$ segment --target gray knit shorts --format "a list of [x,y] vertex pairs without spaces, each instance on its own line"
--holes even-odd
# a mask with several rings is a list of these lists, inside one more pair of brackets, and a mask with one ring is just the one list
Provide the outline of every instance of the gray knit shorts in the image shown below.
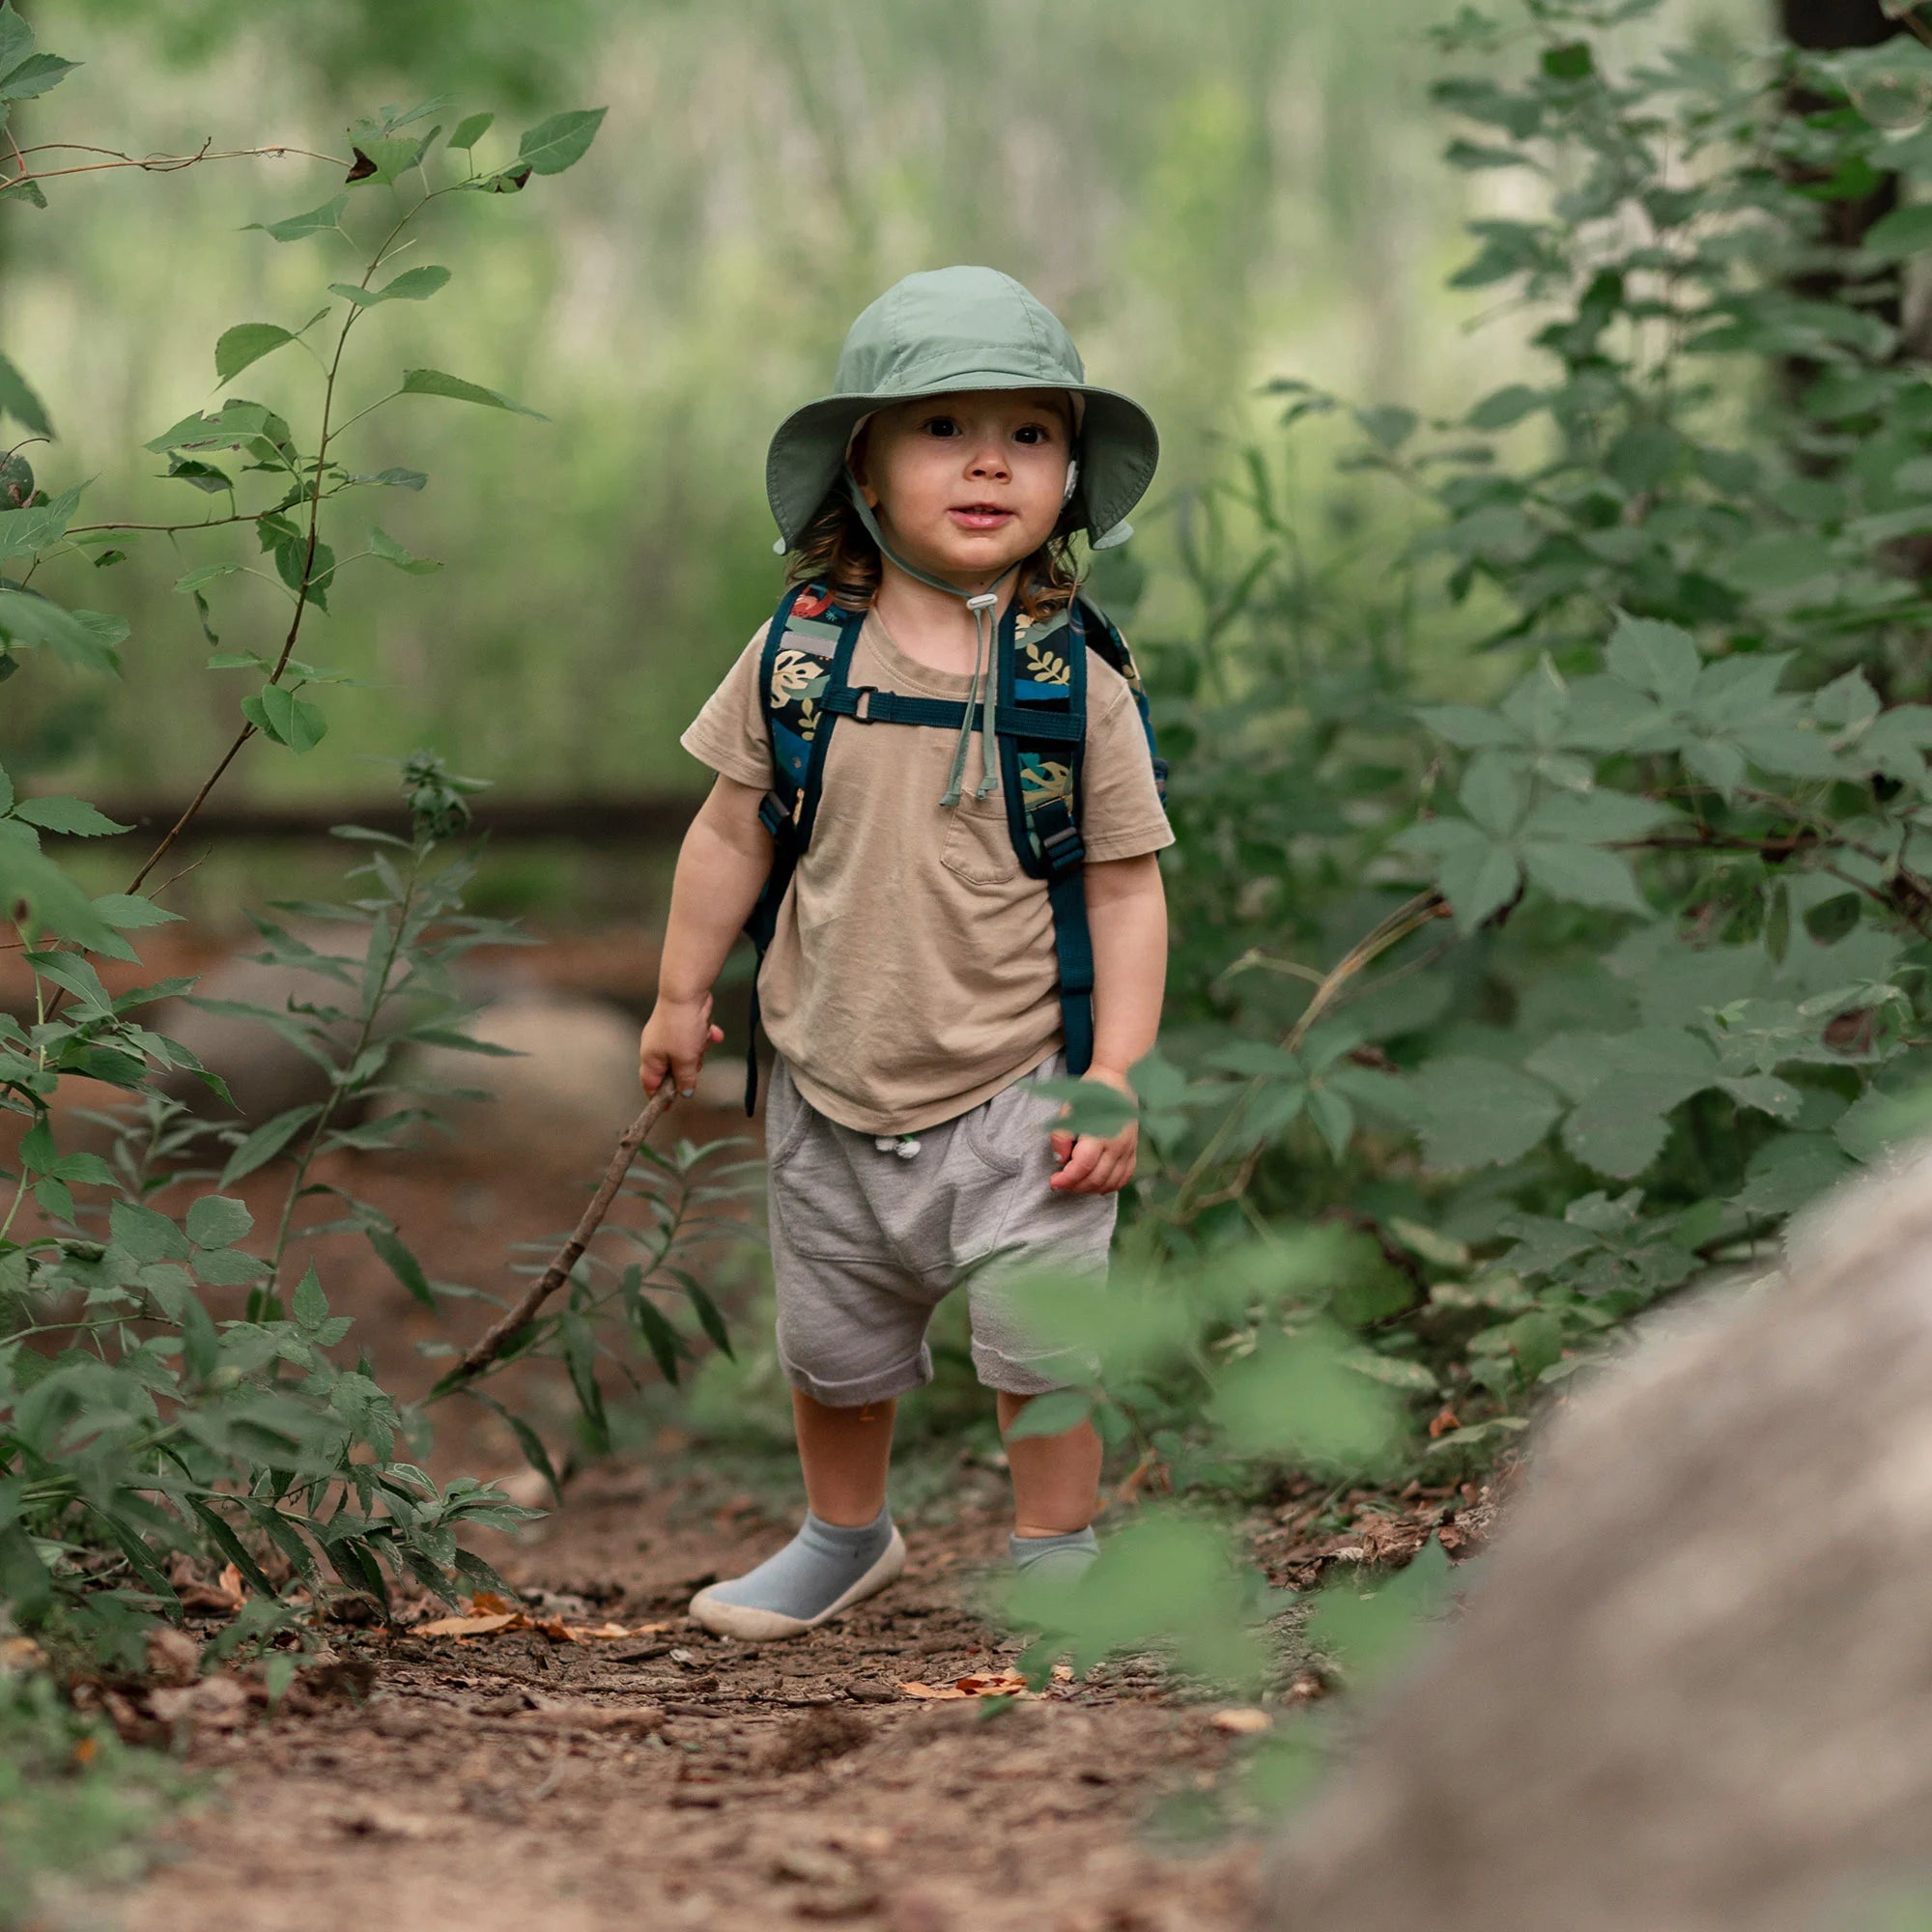
[[1030,1347],[1009,1283],[1015,1271],[1044,1265],[1103,1278],[1118,1208],[1116,1195],[1058,1194],[1047,1185],[1055,1170],[1047,1130],[1061,1107],[1034,1091],[1038,1082],[1065,1075],[1065,1055],[1060,1054],[970,1111],[916,1134],[920,1151],[910,1159],[879,1148],[874,1135],[847,1128],[818,1113],[797,1093],[781,1058],[775,1064],[767,1103],[770,1236],[777,1293],[777,1350],[790,1384],[829,1406],[854,1406],[897,1396],[931,1380],[934,1369],[924,1336],[935,1304],[965,1281],[978,1378],[984,1386],[1016,1394],[1038,1394],[1093,1376],[1095,1360],[1084,1351]]

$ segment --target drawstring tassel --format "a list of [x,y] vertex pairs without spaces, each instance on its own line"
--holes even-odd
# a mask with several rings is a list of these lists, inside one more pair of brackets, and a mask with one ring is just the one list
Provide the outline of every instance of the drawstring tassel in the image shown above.
[[[968,608],[974,612],[976,628],[976,667],[982,644],[986,659],[984,703],[981,724],[982,777],[974,796],[980,799],[998,789],[999,771],[995,738],[999,670],[997,656],[997,633],[991,613],[999,602],[994,592],[987,591],[967,599]],[[970,727],[973,702],[969,696],[965,724]]]

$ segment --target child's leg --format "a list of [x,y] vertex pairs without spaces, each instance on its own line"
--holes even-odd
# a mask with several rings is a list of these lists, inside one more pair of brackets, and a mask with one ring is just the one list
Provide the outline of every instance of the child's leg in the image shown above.
[[[1062,1536],[1087,1529],[1097,1511],[1102,1444],[1090,1420],[1085,1420],[1059,1435],[1009,1437],[1006,1444],[1013,1490],[1015,1535],[1023,1540]],[[1035,1397],[996,1391],[999,1423],[1004,1435]]]
[[891,1399],[853,1407],[832,1407],[794,1388],[792,1396],[797,1439],[810,1509],[823,1522],[843,1527],[870,1524],[884,1508],[895,1401]]

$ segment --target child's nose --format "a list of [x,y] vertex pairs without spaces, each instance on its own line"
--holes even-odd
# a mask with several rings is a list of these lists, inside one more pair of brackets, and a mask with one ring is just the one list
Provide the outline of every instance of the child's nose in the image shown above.
[[971,457],[970,473],[976,476],[1006,476],[1008,471],[1003,449],[998,441],[990,440],[976,446]]

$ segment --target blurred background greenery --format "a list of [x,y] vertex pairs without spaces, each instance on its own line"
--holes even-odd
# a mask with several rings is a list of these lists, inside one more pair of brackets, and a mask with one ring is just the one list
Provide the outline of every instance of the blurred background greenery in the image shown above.
[[[386,787],[370,760],[428,742],[502,790],[544,797],[697,790],[704,775],[675,745],[690,715],[769,608],[780,581],[761,484],[765,439],[785,410],[823,389],[849,317],[900,273],[952,260],[986,261],[1019,275],[1069,322],[1095,378],[1144,398],[1164,429],[1164,462],[1133,554],[1155,587],[1135,627],[1159,632],[1176,505],[1280,409],[1258,385],[1293,375],[1366,400],[1445,412],[1504,381],[1524,319],[1492,317],[1493,291],[1447,292],[1469,216],[1513,210],[1531,189],[1518,174],[1459,174],[1435,163],[1450,130],[1426,101],[1438,0],[1358,0],[1320,8],[1256,0],[934,4],[932,0],[553,0],[541,10],[498,1],[28,0],[41,45],[86,63],[49,100],[24,104],[14,131],[149,154],[282,143],[340,156],[353,116],[442,94],[503,116],[479,157],[499,164],[520,128],[558,107],[610,105],[587,161],[507,201],[443,203],[411,260],[447,260],[456,278],[441,298],[380,310],[351,346],[348,409],[384,392],[402,366],[425,361],[519,397],[550,422],[409,400],[350,430],[345,458],[363,470],[403,462],[431,473],[427,491],[353,497],[332,536],[346,557],[369,515],[445,569],[423,578],[353,565],[302,650],[369,683],[329,696],[330,736],[304,758],[255,743],[224,782],[223,800],[364,797]],[[81,518],[176,521],[222,504],[164,480],[140,443],[213,397],[213,338],[236,321],[301,322],[353,262],[340,237],[285,247],[242,227],[316,206],[340,181],[328,162],[290,157],[212,162],[169,176],[124,169],[57,184],[57,216],[12,206],[0,227],[0,319],[10,350],[53,410],[60,443],[33,453],[45,485],[93,477]],[[146,537],[103,582],[75,560],[40,580],[53,595],[130,616],[125,687],[42,666],[0,697],[0,747],[30,788],[185,796],[228,741],[243,678],[201,672],[205,648],[191,605],[168,586],[191,565],[252,553],[251,535]],[[1764,0],[1678,0],[1660,28],[1725,49],[1769,32]],[[1310,546],[1341,544],[1349,518],[1315,436],[1286,482]],[[270,590],[242,578],[213,588],[223,648],[277,643],[286,620]],[[248,370],[236,388],[312,425],[321,374],[294,353]]]

